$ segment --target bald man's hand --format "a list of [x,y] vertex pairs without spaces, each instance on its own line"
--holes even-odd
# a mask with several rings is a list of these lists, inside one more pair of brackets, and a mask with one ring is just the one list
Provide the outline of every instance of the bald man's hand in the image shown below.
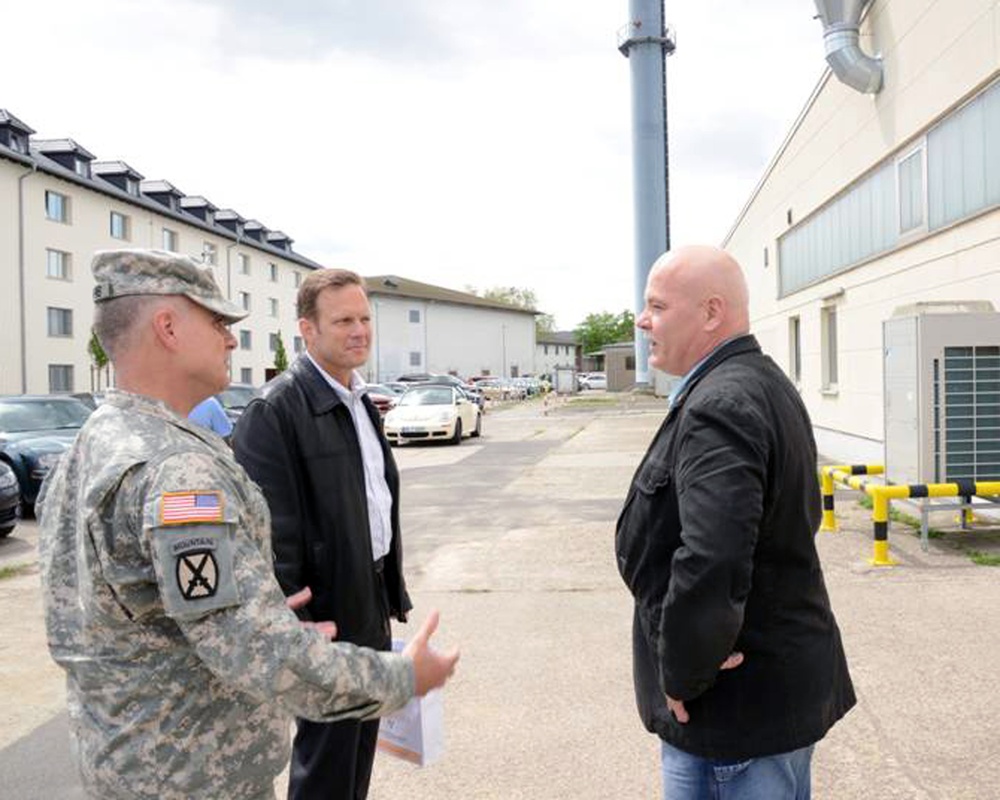
[[439,611],[433,610],[416,634],[404,648],[403,655],[413,661],[415,680],[415,695],[421,697],[431,690],[443,686],[452,675],[460,655],[458,649],[454,648],[446,653],[440,653],[431,648],[428,640],[438,627],[439,619]]
[[[665,694],[666,701],[668,708],[674,715],[678,722],[685,725],[690,719],[690,718],[683,701],[677,700]],[[744,655],[740,652],[734,652],[726,659],[720,667],[720,671],[736,668],[743,663]]]

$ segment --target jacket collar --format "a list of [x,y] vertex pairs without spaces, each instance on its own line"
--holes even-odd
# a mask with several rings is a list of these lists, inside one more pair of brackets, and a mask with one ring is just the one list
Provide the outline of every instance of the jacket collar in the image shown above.
[[328,413],[338,405],[343,405],[338,395],[319,372],[310,359],[303,354],[299,356],[289,369],[292,374],[298,381],[315,416]]
[[711,353],[690,377],[679,395],[675,398],[668,414],[668,418],[674,414],[683,404],[693,388],[718,365],[734,356],[750,352],[760,352],[761,348],[755,337],[750,333],[730,340],[719,347]]
[[[314,416],[328,413],[338,405],[344,405],[339,395],[327,381],[308,357],[304,354],[298,357],[289,368],[289,372],[296,378],[304,393]],[[361,399],[366,411],[378,430],[380,417],[378,411],[366,393],[362,393]]]

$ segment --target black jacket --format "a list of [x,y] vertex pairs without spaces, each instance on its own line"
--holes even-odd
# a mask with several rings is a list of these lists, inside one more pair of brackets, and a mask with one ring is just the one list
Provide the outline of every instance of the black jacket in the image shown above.
[[[829,602],[814,541],[821,514],[815,448],[810,420],[796,389],[751,336],[743,336],[715,350],[675,402],[636,473],[616,528],[618,567],[636,602],[633,626],[634,683],[640,715],[647,728],[681,750],[706,758],[737,760],[791,751],[818,741],[856,702],[838,629]],[[684,700],[691,720],[682,726],[667,709],[664,694]],[[744,664],[720,673],[719,666],[733,650],[745,653]]]
[[[386,635],[383,604],[373,563],[362,454],[350,411],[305,355],[265,386],[261,397],[253,399],[239,419],[233,437],[235,457],[266,495],[271,513],[275,573],[286,595],[308,586],[314,595],[303,617],[337,622],[337,640],[375,647],[384,646]],[[392,537],[390,550],[384,561],[384,577],[389,597],[389,614],[403,621],[412,606],[403,580],[399,517],[399,475],[388,444],[380,436],[385,462],[385,474],[392,497]],[[363,402],[377,430],[382,430],[378,413],[366,395]]]

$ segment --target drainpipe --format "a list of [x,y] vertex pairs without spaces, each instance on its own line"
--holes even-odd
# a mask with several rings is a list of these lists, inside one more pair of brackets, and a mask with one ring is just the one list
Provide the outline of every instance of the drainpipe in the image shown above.
[[[234,247],[238,247],[241,243],[241,235],[237,233],[235,242],[227,246],[226,251],[226,299],[231,301],[231,251]],[[230,353],[229,364],[230,382],[233,382],[233,373],[232,356]]]
[[879,93],[883,83],[883,69],[881,56],[871,57],[864,53],[859,46],[859,23],[863,9],[871,0],[814,0],[824,31],[824,40],[827,62],[840,81],[859,92],[874,94]]
[[21,393],[27,394],[26,320],[25,258],[25,221],[24,198],[24,180],[37,171],[37,163],[32,159],[32,166],[18,178],[18,264],[20,331]]

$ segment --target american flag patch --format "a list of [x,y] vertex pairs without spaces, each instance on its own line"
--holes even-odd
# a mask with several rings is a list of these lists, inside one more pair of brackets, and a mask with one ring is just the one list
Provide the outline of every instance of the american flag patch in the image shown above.
[[221,491],[191,491],[187,492],[166,492],[161,495],[161,525],[186,524],[200,522],[221,522],[223,518],[222,500]]

